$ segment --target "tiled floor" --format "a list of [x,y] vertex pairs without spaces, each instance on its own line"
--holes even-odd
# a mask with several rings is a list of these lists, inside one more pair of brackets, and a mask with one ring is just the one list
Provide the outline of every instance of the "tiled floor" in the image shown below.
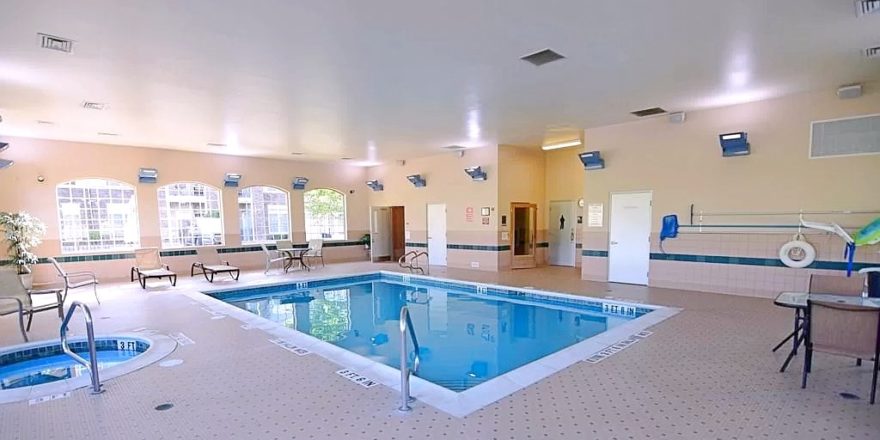
[[[597,364],[581,362],[460,420],[418,402],[411,414],[396,412],[397,391],[381,386],[366,389],[335,374],[340,367],[315,355],[299,356],[270,343],[271,337],[259,329],[246,330],[233,318],[216,319],[183,293],[206,287],[204,279],[183,279],[176,288],[160,287],[145,292],[128,283],[102,287],[100,307],[88,294],[75,295],[92,305],[99,333],[108,333],[145,327],[165,334],[182,332],[196,343],[179,347],[168,359],[183,359],[182,365],[167,368],[154,365],[106,383],[107,393],[92,397],[85,388],[75,391],[67,398],[31,405],[26,402],[0,405],[0,437],[4,439],[349,439],[508,439],[636,439],[649,438],[694,439],[735,438],[802,439],[837,438],[880,439],[880,405],[869,406],[865,400],[870,383],[870,365],[858,368],[850,360],[817,354],[808,389],[800,390],[800,355],[786,374],[777,373],[784,356],[769,349],[790,330],[791,311],[775,308],[770,300],[579,281],[576,269],[544,268],[501,273],[435,269],[431,275],[640,301],[683,308],[682,312],[652,328],[654,335]],[[47,312],[35,317],[32,340],[57,338],[58,319]],[[356,263],[329,266],[311,275],[339,274],[394,266]],[[0,347],[21,342],[12,317],[0,318]],[[241,283],[266,279],[261,273],[245,273]],[[843,391],[860,395],[862,400],[845,400],[838,395]],[[174,408],[157,412],[154,407],[169,401]],[[275,280],[300,278],[303,274],[270,277]]]

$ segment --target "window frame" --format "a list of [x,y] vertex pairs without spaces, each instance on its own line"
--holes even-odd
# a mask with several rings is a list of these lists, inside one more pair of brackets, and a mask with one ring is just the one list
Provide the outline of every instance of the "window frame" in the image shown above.
[[[279,240],[292,240],[293,234],[293,226],[291,204],[291,193],[283,188],[272,185],[252,185],[239,189],[236,193],[236,210],[238,214],[239,222],[240,243],[244,246],[248,245],[269,244],[273,244]],[[242,191],[254,188],[261,188],[271,188],[280,191],[285,195],[286,201],[286,210],[288,223],[287,238],[277,239],[263,241],[257,240],[244,240],[244,235],[242,229],[243,225],[241,221],[242,216],[240,199]],[[253,214],[255,210],[251,209],[251,225],[257,226]],[[269,233],[269,223],[267,223],[267,233]]]
[[[223,189],[203,182],[182,180],[168,183],[164,185],[160,186],[156,189],[156,200],[158,211],[158,219],[160,249],[164,250],[185,249],[193,249],[201,247],[222,247],[226,245],[224,213],[223,208]],[[166,246],[163,234],[161,211],[163,206],[158,193],[165,188],[181,184],[189,184],[200,185],[217,191],[218,195],[218,208],[220,224],[220,243],[195,245],[170,245]]]
[[[141,246],[141,240],[140,219],[137,187],[130,183],[117,179],[102,177],[79,177],[63,181],[55,185],[54,195],[55,199],[56,220],[58,221],[58,232],[59,250],[62,255],[85,255],[108,254],[123,252],[130,252]],[[133,220],[136,233],[136,242],[130,247],[120,247],[111,249],[89,250],[78,250],[66,251],[64,248],[64,223],[58,191],[63,185],[79,181],[87,181],[90,180],[97,180],[119,184],[133,191],[134,209],[134,213]]]
[[332,191],[338,194],[342,197],[343,231],[342,229],[343,238],[339,239],[328,239],[320,238],[326,242],[343,242],[348,240],[348,228],[347,197],[345,193],[334,188],[326,187],[322,187],[318,188],[314,188],[303,192],[303,208],[304,234],[306,241],[310,240],[308,230],[309,226],[307,217],[306,200],[306,194],[313,191],[322,190],[327,190]]

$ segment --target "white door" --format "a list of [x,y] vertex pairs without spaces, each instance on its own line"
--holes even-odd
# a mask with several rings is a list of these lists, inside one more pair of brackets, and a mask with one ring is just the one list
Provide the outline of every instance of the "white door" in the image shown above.
[[652,192],[611,194],[611,210],[609,224],[609,281],[614,282],[648,285],[648,278],[650,251],[651,209]]
[[560,266],[575,266],[576,244],[575,236],[577,227],[575,201],[551,201],[549,209],[549,222],[548,226],[549,244],[549,264]]
[[430,265],[447,266],[447,253],[446,204],[429,204],[427,207],[427,245]]
[[387,207],[371,207],[371,261],[378,261],[391,257],[391,210]]

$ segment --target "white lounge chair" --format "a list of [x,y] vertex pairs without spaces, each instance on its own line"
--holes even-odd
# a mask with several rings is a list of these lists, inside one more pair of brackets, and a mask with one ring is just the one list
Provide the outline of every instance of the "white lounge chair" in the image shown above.
[[[52,310],[57,310],[60,319],[63,315],[63,303],[61,293],[63,289],[29,290],[25,289],[17,272],[14,268],[0,268],[0,317],[17,312],[20,330],[25,342],[29,341],[26,332],[30,330],[34,313]],[[55,302],[38,306],[33,305],[32,295],[53,294],[57,297]],[[25,328],[24,319],[25,314],[29,319]]]
[[[308,251],[304,253],[304,257],[308,258],[310,260],[319,258],[322,263],[322,267],[325,267],[324,259],[322,254],[323,244],[324,243],[323,239],[312,239],[308,241]],[[311,263],[309,266],[313,266]]]
[[131,281],[133,282],[136,276],[143,289],[146,289],[146,283],[147,279],[156,278],[168,278],[172,285],[176,287],[177,278],[177,274],[171,271],[168,265],[162,264],[160,253],[158,248],[143,248],[135,250],[135,255],[136,265],[131,270]]
[[213,282],[215,274],[222,273],[228,273],[233,279],[237,281],[240,275],[240,268],[230,265],[228,261],[221,261],[217,252],[216,248],[210,247],[201,247],[196,249],[198,261],[194,263],[191,268],[191,277],[195,275],[195,270],[200,268],[201,272],[209,282]]
[[55,258],[51,257],[46,258],[52,263],[58,273],[59,277],[63,278],[64,282],[64,292],[62,298],[62,302],[66,301],[66,296],[70,290],[82,287],[92,286],[94,295],[99,305],[101,303],[97,293],[97,286],[99,283],[95,273],[88,271],[67,272],[58,262]]

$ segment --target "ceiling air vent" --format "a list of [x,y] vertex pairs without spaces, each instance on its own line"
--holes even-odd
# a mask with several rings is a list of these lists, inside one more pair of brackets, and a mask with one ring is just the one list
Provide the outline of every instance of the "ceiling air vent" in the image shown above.
[[861,16],[873,13],[877,13],[880,9],[880,0],[856,0],[857,15]]
[[564,56],[550,49],[545,49],[540,51],[521,57],[521,60],[526,61],[536,66],[540,66],[559,60],[566,58]]
[[466,147],[459,145],[448,145],[441,148],[452,151],[459,151],[464,150],[467,148]]
[[811,133],[810,158],[834,157],[873,154],[880,154],[880,115],[868,115],[851,118],[812,122]]
[[880,46],[870,48],[866,49],[865,53],[868,58],[880,58]]
[[86,109],[95,110],[105,110],[107,106],[105,103],[93,102],[88,101],[84,101],[83,103],[82,101],[82,107]]
[[47,49],[68,53],[72,53],[73,40],[46,34],[38,33],[41,43],[41,47]]
[[631,112],[634,115],[638,117],[644,117],[662,114],[666,113],[666,111],[659,107],[650,108]]

